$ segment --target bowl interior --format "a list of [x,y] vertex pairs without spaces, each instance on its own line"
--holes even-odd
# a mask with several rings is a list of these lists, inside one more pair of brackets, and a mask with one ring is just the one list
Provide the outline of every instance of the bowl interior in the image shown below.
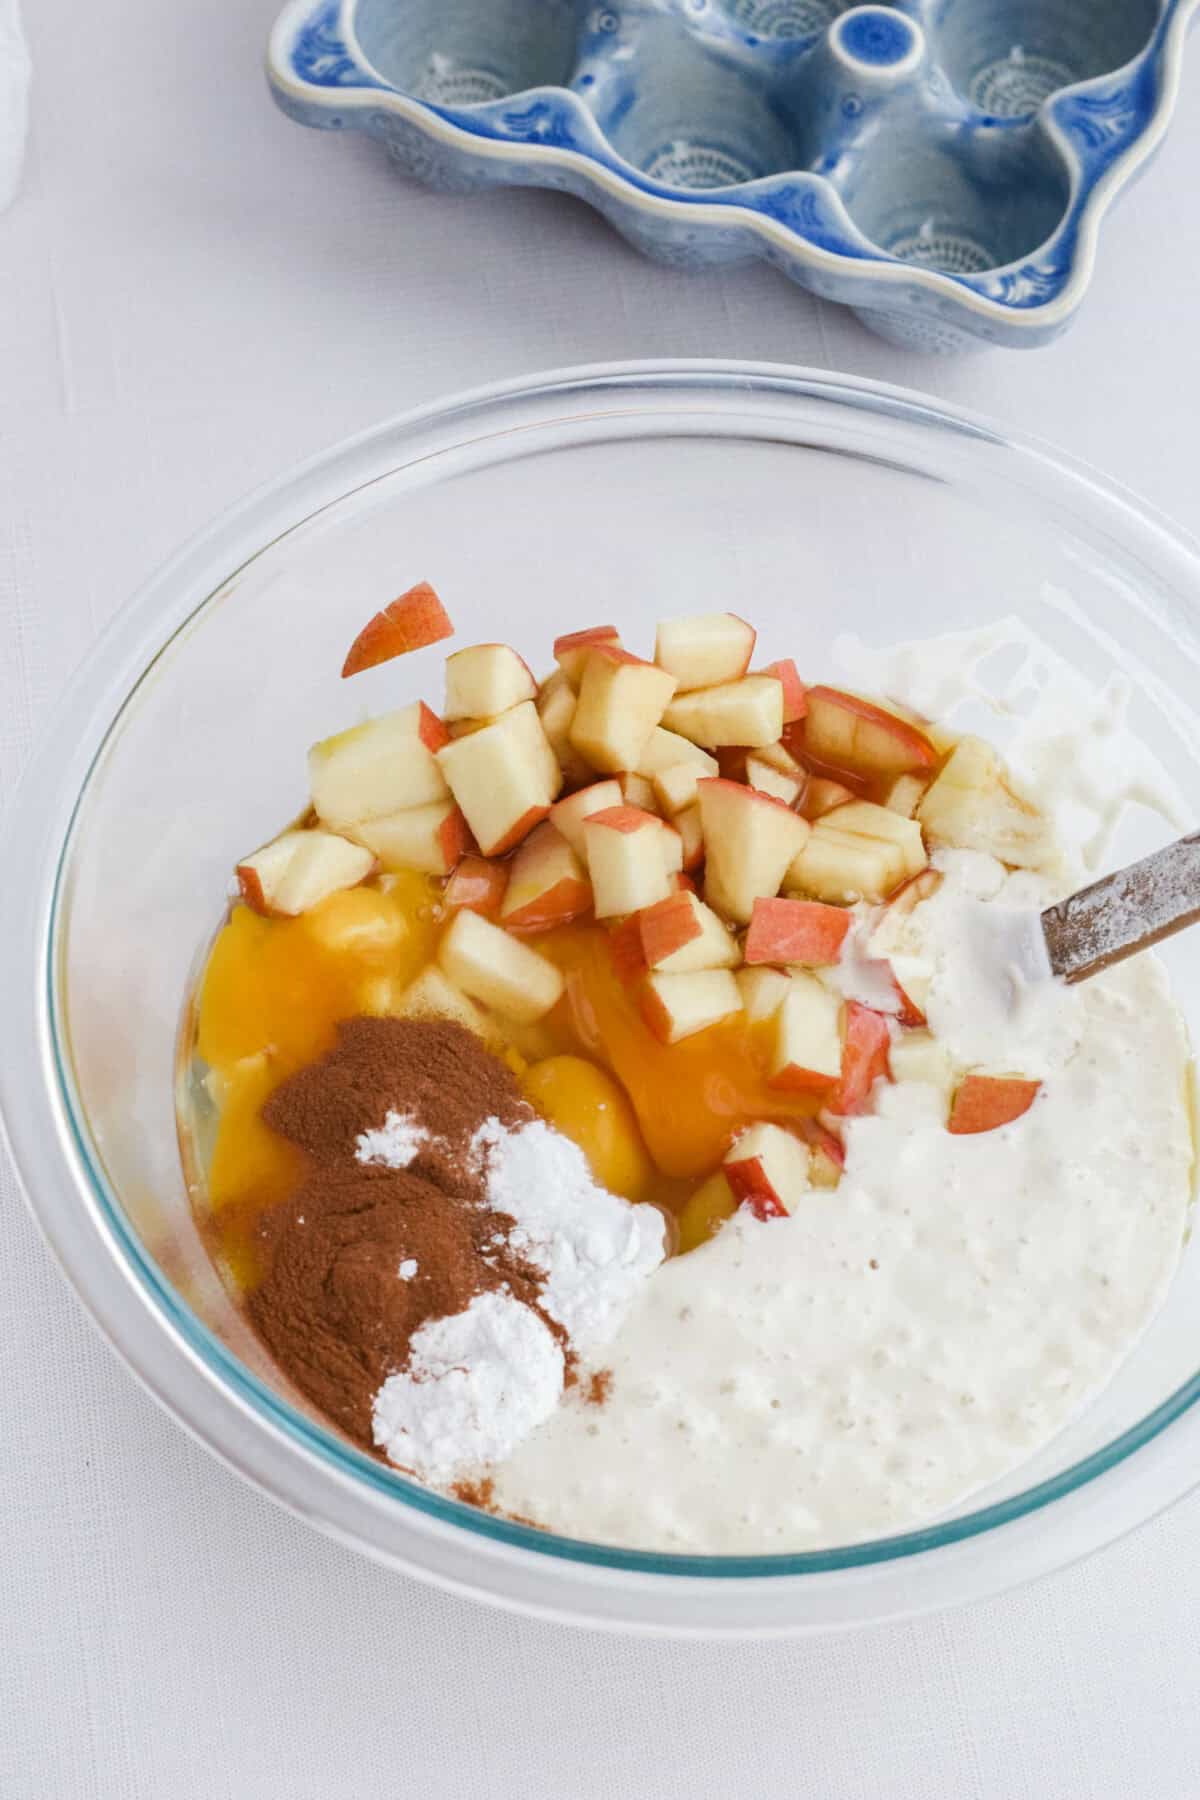
[[[312,740],[419,695],[438,705],[442,651],[435,647],[342,684],[338,674],[347,643],[371,612],[418,579],[435,582],[465,642],[505,638],[542,671],[558,632],[611,620],[633,648],[650,647],[659,614],[730,607],[757,622],[764,659],[791,654],[813,679],[834,671],[834,640],[845,631],[879,645],[1018,616],[1098,687],[1115,675],[1133,684],[1131,721],[1200,814],[1200,733],[1189,705],[1200,657],[1197,563],[1152,521],[1054,463],[921,407],[852,386],[701,378],[545,390],[528,403],[482,403],[423,425],[388,428],[350,459],[329,458],[316,511],[311,483],[292,494],[294,526],[244,560],[236,529],[227,528],[228,575],[218,588],[173,593],[169,637],[117,714],[82,791],[59,870],[50,975],[58,1075],[94,1190],[98,1256],[112,1256],[145,1289],[114,1218],[167,1294],[152,1304],[200,1329],[196,1342],[221,1383],[254,1376],[288,1402],[273,1415],[344,1476],[383,1484],[398,1508],[427,1502],[407,1481],[379,1469],[310,1418],[286,1390],[209,1265],[193,1220],[177,1142],[173,1082],[181,1009],[202,950],[220,918],[236,856],[267,838],[306,802],[304,750]],[[1200,1303],[1200,1254],[1190,1245],[1165,1309],[1109,1388],[1027,1466],[924,1536],[941,1543],[996,1523],[1006,1509],[1036,1506],[1127,1453],[1200,1393],[1195,1319]],[[1193,1032],[1200,1032],[1200,946],[1192,933],[1164,951]],[[1114,854],[1135,854],[1167,831],[1133,815]],[[749,1559],[761,1574],[830,1566],[821,1555]],[[448,1501],[437,1510],[473,1531],[496,1529],[483,1516]],[[856,1563],[896,1555],[893,1540],[852,1548]],[[239,1397],[254,1415],[272,1410],[249,1380]]]

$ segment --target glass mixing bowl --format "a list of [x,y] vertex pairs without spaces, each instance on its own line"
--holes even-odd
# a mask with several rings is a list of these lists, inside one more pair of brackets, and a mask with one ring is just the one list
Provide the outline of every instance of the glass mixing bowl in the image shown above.
[[[340,662],[353,631],[383,602],[420,577],[436,582],[464,640],[504,638],[539,663],[557,632],[603,618],[643,645],[659,613],[734,606],[758,622],[766,656],[795,655],[804,670],[829,670],[832,639],[846,628],[877,644],[1019,615],[1078,668],[1099,680],[1118,670],[1134,684],[1132,721],[1200,813],[1200,733],[1189,707],[1200,663],[1200,564],[1195,549],[1127,496],[1037,446],[893,388],[769,367],[675,363],[573,371],[468,396],[370,431],[255,496],[186,548],[124,611],[73,681],[10,820],[0,938],[3,1113],[33,1210],[85,1304],[143,1383],[202,1442],[276,1499],[348,1544],[422,1577],[531,1612],[639,1629],[767,1633],[859,1622],[964,1600],[1061,1564],[1138,1523],[1190,1487],[1200,1464],[1200,1255],[1191,1244],[1165,1308],[1109,1388],[1026,1467],[925,1530],[821,1553],[733,1557],[638,1554],[541,1534],[430,1493],[356,1451],[287,1391],[211,1268],[193,1223],[177,1140],[174,1081],[182,1004],[227,895],[235,856],[269,835],[304,802],[304,748],[369,709],[440,691],[439,647],[342,686]],[[1200,1021],[1198,946],[1185,935],[1164,952],[1194,1031]]]

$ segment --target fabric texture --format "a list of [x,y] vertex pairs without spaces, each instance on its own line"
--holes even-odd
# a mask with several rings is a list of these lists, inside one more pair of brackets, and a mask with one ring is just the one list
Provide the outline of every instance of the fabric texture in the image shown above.
[[[35,1232],[7,1163],[0,1165],[0,1792],[8,1800],[594,1800],[757,1800],[772,1793],[852,1800],[1192,1800],[1200,1790],[1200,1494],[1084,1566],[969,1611],[849,1635],[766,1645],[632,1641],[516,1620],[379,1571],[274,1508],[199,1450],[148,1400],[89,1326]],[[117,9],[43,0],[27,17],[38,81],[27,175],[0,232],[0,806],[10,797],[40,723],[70,672],[127,594],[185,536],[262,479],[388,414],[469,384],[576,361],[676,354],[757,357],[835,367],[922,387],[1062,443],[1195,527],[1194,459],[1182,453],[1200,409],[1200,364],[1191,309],[1200,286],[1200,62],[1193,53],[1176,121],[1158,163],[1111,223],[1096,289],[1073,334],[1047,352],[939,363],[899,354],[759,267],[696,279],[652,267],[622,247],[589,211],[544,193],[449,198],[401,185],[378,152],[345,136],[300,132],[271,108],[259,61],[275,0],[127,0]]]

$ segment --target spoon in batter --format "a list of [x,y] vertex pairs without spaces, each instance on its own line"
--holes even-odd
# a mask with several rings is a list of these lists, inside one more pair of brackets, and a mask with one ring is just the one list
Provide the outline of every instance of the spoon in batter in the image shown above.
[[1051,973],[1069,984],[1077,983],[1153,945],[1200,920],[1200,833],[1194,833],[1083,889],[1041,913],[1040,922]]

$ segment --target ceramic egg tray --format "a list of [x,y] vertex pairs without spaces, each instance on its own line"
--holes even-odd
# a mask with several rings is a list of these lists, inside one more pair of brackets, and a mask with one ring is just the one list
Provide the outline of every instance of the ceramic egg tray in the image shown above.
[[1008,345],[1042,344],[1069,323],[1089,282],[1102,212],[1162,138],[1175,97],[1185,29],[1200,0],[899,0],[893,5],[844,6],[836,0],[635,0],[604,6],[581,0],[293,0],[276,23],[267,60],[274,96],[288,115],[310,126],[363,130],[380,138],[408,174],[451,191],[526,183],[568,192],[593,203],[639,251],[679,267],[699,268],[761,256],[817,295],[850,305],[871,328],[907,346],[952,350],[979,340]]

